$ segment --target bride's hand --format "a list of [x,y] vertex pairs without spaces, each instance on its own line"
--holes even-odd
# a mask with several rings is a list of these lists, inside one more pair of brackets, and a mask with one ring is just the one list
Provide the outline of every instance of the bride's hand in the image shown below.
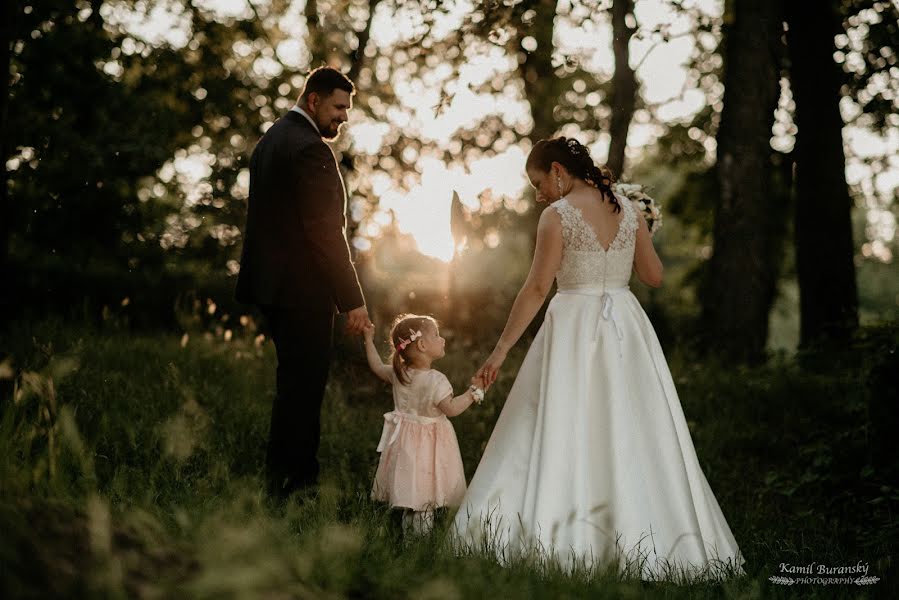
[[495,349],[478,371],[476,376],[482,379],[488,387],[494,383],[497,377],[499,369],[503,363],[506,357],[506,353],[496,350]]
[[489,386],[486,381],[484,377],[479,375],[476,375],[471,378],[471,384],[485,391],[489,390]]

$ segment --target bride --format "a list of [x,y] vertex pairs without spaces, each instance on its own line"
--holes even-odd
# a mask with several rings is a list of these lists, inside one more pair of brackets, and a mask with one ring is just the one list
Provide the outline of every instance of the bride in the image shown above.
[[501,337],[477,376],[492,385],[509,351],[533,319],[556,278],[559,289],[547,307],[545,319],[527,353],[452,526],[453,537],[464,546],[489,549],[503,563],[529,555],[556,560],[568,571],[579,566],[609,568],[647,580],[703,579],[743,573],[744,559],[700,466],[670,372],[651,323],[628,285],[633,270],[646,285],[660,287],[663,267],[653,247],[645,218],[627,199],[613,194],[610,177],[595,166],[584,145],[562,137],[536,142],[525,167],[539,202],[553,201],[540,217],[532,268],[515,301]]

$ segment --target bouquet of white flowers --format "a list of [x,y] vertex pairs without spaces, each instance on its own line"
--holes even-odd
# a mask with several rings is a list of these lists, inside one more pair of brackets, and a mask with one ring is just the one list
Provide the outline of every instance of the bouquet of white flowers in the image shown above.
[[662,226],[662,215],[660,205],[646,193],[646,188],[639,184],[627,184],[617,183],[612,186],[614,192],[625,197],[630,200],[638,211],[642,212],[647,223],[650,235],[654,235]]

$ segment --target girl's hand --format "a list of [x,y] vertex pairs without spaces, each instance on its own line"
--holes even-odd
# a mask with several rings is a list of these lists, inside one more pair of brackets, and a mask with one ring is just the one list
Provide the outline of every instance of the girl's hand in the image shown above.
[[374,341],[373,340],[375,330],[375,326],[370,323],[364,326],[363,333],[364,339],[366,343]]
[[506,357],[506,353],[502,352],[498,350],[494,350],[492,354],[488,358],[478,371],[476,376],[482,379],[488,387],[494,383],[498,375],[498,372]]
[[486,391],[489,387],[486,382],[482,376],[476,376],[471,377],[471,384],[477,387]]

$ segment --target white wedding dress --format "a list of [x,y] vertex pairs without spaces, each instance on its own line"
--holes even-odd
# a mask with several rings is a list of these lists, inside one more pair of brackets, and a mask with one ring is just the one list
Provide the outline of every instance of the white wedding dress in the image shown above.
[[628,199],[619,197],[623,212],[616,237],[606,251],[579,209],[563,198],[550,206],[562,217],[563,257],[556,277],[558,291],[549,304],[543,322],[525,358],[453,524],[450,536],[458,546],[495,553],[501,564],[525,555],[552,559],[568,570],[579,566],[613,567],[618,573],[650,580],[715,579],[731,574],[742,575],[745,561],[700,466],[673,381],[652,324],[628,287],[633,265],[637,225],[636,210]]

